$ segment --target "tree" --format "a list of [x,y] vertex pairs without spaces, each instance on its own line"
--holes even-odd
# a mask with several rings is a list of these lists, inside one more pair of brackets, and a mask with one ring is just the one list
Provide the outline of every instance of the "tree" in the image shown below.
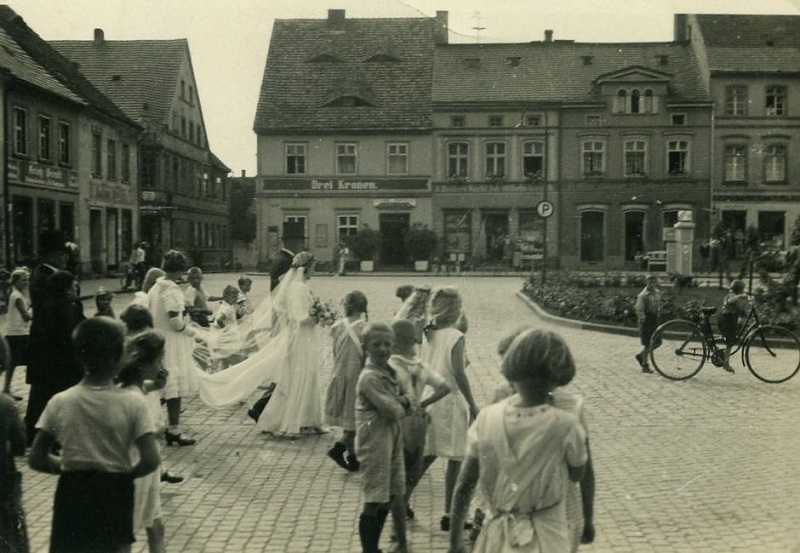
[[229,215],[230,227],[230,238],[248,243],[253,241],[256,236],[256,217],[254,212],[255,186],[255,178],[233,178],[229,179],[230,187],[230,211]]

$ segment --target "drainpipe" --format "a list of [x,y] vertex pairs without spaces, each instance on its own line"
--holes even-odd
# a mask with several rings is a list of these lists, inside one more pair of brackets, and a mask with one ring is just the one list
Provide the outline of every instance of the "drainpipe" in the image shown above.
[[6,71],[0,69],[0,84],[2,97],[3,127],[3,140],[4,148],[2,153],[3,157],[3,210],[5,214],[5,220],[3,226],[3,230],[5,246],[4,257],[5,255],[5,266],[10,270],[12,266],[12,243],[11,222],[13,214],[10,192],[9,167],[9,158],[11,150],[9,140],[9,123],[8,76]]

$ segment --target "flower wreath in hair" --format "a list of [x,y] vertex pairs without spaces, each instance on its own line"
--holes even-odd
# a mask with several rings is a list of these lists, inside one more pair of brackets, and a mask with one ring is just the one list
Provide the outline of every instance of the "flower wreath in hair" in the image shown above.
[[303,251],[295,255],[292,262],[292,267],[297,268],[304,268],[309,266],[313,263],[315,259],[312,253],[307,251]]

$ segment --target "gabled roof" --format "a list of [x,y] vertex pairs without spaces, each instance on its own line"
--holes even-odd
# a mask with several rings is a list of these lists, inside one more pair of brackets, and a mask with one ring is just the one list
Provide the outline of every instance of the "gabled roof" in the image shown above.
[[797,73],[800,69],[800,16],[782,15],[695,15],[694,16],[706,50],[710,71],[751,72],[790,72]]
[[[32,60],[74,95],[80,98],[103,114],[133,126],[139,126],[105,95],[93,85],[87,77],[79,71],[73,63],[58,52],[29,27],[22,18],[6,5],[0,5],[0,25],[9,39],[14,41],[30,60]],[[17,69],[30,76],[28,71],[34,68],[24,63],[25,58],[18,57],[12,61],[12,56],[3,56],[3,67],[18,61]],[[51,78],[42,75],[39,80],[48,87],[54,86]]]
[[595,85],[597,79],[636,67],[659,78],[669,77],[668,88],[670,101],[711,101],[692,50],[684,43],[578,43],[557,41],[507,44],[454,44],[437,46],[435,56],[433,96],[433,103],[492,102],[532,102],[566,104],[598,102]]
[[[434,18],[400,18],[396,19],[347,19],[334,29],[326,19],[275,20],[254,123],[256,133],[279,131],[428,129],[431,125],[431,90],[434,42],[436,26]],[[346,96],[355,99],[355,106],[344,107],[334,100]],[[328,61],[311,61],[323,57]]]
[[179,78],[181,64],[188,51],[187,39],[168,40],[129,40],[121,41],[105,40],[98,44],[93,41],[52,41],[51,44],[65,56],[77,63],[80,69],[95,85],[116,102],[127,115],[140,122],[150,121],[168,125],[172,105]]

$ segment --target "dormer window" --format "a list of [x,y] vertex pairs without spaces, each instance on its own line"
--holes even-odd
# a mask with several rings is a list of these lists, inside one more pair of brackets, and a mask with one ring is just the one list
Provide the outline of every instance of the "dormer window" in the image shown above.
[[515,56],[513,57],[507,57],[508,66],[515,67],[519,66],[521,58],[519,56]]
[[305,61],[308,63],[338,63],[342,61],[333,51],[329,49],[325,49],[317,52],[310,57]]
[[366,83],[356,78],[348,78],[338,83],[336,87],[329,91],[324,98],[321,107],[374,107],[376,104],[375,96],[370,86]]
[[589,55],[583,55],[585,56],[581,56],[582,62],[584,66],[592,65],[593,61],[593,56]]
[[478,58],[465,58],[464,62],[468,68],[472,68],[473,69],[478,68],[480,65],[480,59]]
[[641,114],[648,114],[657,113],[657,100],[652,90],[648,89],[642,90],[638,88],[630,89],[619,89],[614,100],[614,113]]

